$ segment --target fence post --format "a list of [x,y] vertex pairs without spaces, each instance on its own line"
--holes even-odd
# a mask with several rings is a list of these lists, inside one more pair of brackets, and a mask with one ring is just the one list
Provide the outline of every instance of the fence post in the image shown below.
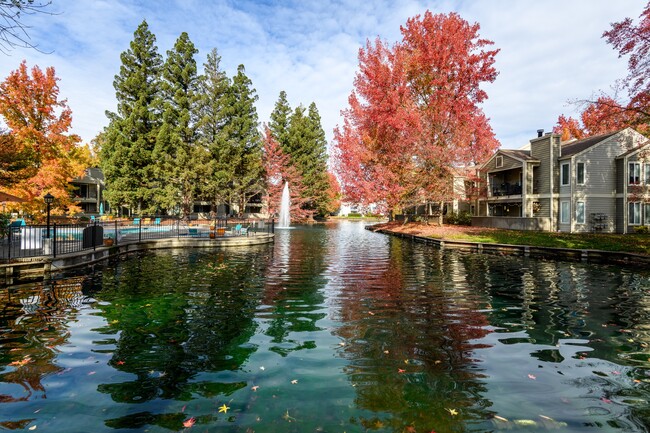
[[115,225],[115,235],[114,244],[117,245],[118,243],[118,221],[116,220],[114,221]]
[[141,242],[142,236],[142,218],[140,218],[138,222],[139,226],[139,230],[138,235],[139,233],[138,242]]
[[96,240],[97,226],[97,222],[98,221],[94,220],[94,226],[92,230],[92,238],[93,250],[97,249],[96,248]]
[[12,259],[11,258],[12,241],[13,229],[11,226],[8,235],[8,260]]
[[53,225],[54,240],[53,238],[53,258],[56,258],[57,250],[57,225],[55,222]]

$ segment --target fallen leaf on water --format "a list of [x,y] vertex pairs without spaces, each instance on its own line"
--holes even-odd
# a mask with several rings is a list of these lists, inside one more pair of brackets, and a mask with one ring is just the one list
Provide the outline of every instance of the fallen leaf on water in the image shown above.
[[27,429],[34,431],[32,430],[36,430],[37,426],[35,425],[30,427]]
[[181,410],[182,413],[184,413],[186,408],[186,405],[184,405]]
[[26,357],[23,359],[18,361],[14,361],[9,364],[11,366],[19,366],[21,367],[31,362],[33,362],[32,361],[31,357]]
[[122,360],[118,360],[120,361],[117,361],[117,365],[124,365],[125,363],[126,362]]
[[94,371],[92,371],[87,374],[89,375],[93,375],[97,373]]
[[601,397],[601,399],[599,399],[605,403],[610,404],[612,403],[612,401],[604,397]]
[[266,367],[262,366],[261,365],[260,370],[264,371],[266,369],[264,368]]
[[376,314],[374,312],[370,312],[369,310],[368,314],[373,316]]
[[456,409],[450,408],[446,408],[447,411],[453,416],[454,416],[458,415],[458,411]]
[[291,380],[291,384],[297,384],[298,382],[298,380],[294,379],[295,380]]
[[532,374],[528,374],[528,378],[532,380],[536,380],[536,376]]
[[294,417],[290,416],[288,410],[287,410],[285,414],[284,414],[282,418],[286,420],[287,422],[291,422],[297,420]]
[[507,420],[506,418],[496,415],[495,414],[493,418],[503,422],[508,422],[508,418]]
[[407,371],[403,369],[398,369],[398,373],[402,374],[400,373],[404,373]]
[[223,404],[223,405],[219,407],[219,413],[224,412],[222,413],[227,413],[227,411],[231,408],[225,405],[227,404]]
[[405,359],[404,362],[405,364],[409,364],[409,360],[407,359]]
[[257,391],[259,388],[259,386],[253,386],[250,388],[254,391]]
[[613,375],[618,375],[622,374],[618,371],[615,370],[611,372]]
[[194,417],[192,417],[183,422],[183,426],[187,428],[190,428],[195,424],[196,420]]
[[384,354],[389,354],[389,350],[384,350]]

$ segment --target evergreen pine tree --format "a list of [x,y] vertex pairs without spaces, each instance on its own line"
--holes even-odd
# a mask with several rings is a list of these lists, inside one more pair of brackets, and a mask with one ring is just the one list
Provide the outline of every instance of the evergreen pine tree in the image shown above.
[[163,112],[163,122],[159,132],[153,155],[155,163],[155,176],[158,183],[156,194],[156,203],[160,209],[179,209],[183,217],[188,219],[192,210],[197,182],[200,178],[199,173],[201,169],[198,158],[196,124],[199,82],[196,63],[194,56],[198,51],[190,40],[188,34],[183,32],[177,40],[172,50],[168,51],[162,74],[161,93]]
[[327,175],[327,159],[325,135],[320,123],[320,117],[314,103],[311,103],[308,113],[302,105],[295,109],[290,119],[288,143],[283,149],[290,156],[292,163],[298,170],[301,176],[303,185],[303,197],[306,201],[306,207],[319,215],[325,215],[329,208],[329,199],[326,192],[329,187]]
[[270,116],[270,121],[268,126],[271,132],[273,137],[284,150],[288,147],[290,123],[290,119],[292,112],[287,100],[287,95],[284,90],[280,92],[278,100],[275,105],[274,109]]
[[261,138],[258,129],[258,118],[256,109],[254,105],[258,98],[252,86],[251,80],[246,76],[244,65],[239,65],[237,73],[233,78],[227,95],[225,107],[226,123],[224,127],[226,146],[224,154],[228,156],[227,160],[233,167],[233,175],[230,187],[232,199],[238,206],[240,214],[244,212],[247,204],[251,198],[263,192],[263,175]]
[[204,73],[200,78],[200,92],[199,115],[197,133],[198,131],[202,162],[205,172],[198,193],[200,199],[210,202],[212,214],[216,215],[218,205],[229,202],[229,190],[234,174],[234,168],[230,161],[231,154],[224,129],[227,121],[226,114],[226,105],[229,94],[230,81],[225,72],[220,69],[221,58],[215,48],[208,54],[204,69]]
[[122,63],[119,74],[115,76],[114,86],[118,103],[117,113],[106,112],[110,123],[102,133],[103,143],[100,153],[100,162],[106,181],[107,189],[105,195],[114,209],[124,205],[129,206],[132,212],[141,213],[153,206],[153,167],[152,154],[160,123],[160,111],[157,105],[159,82],[162,60],[155,44],[155,37],[149,30],[147,23],[143,21],[138,27],[128,50],[120,54]]

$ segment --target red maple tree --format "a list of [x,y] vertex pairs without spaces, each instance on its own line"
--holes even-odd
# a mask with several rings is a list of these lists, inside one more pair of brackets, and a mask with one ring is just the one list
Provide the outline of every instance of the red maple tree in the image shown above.
[[439,201],[453,199],[453,169],[479,163],[499,146],[487,119],[478,105],[488,97],[479,84],[493,81],[497,74],[493,64],[498,50],[485,50],[492,42],[478,38],[479,24],[471,25],[455,13],[435,15],[428,11],[423,15],[412,18],[401,28],[403,40],[392,47],[378,39],[359,51],[359,68],[354,83],[354,90],[349,98],[349,107],[343,111],[343,125],[335,129],[333,156],[346,200],[364,204],[375,203],[389,210],[427,201]]
[[288,155],[284,153],[281,147],[277,141],[273,136],[269,128],[265,125],[265,132],[263,142],[263,160],[267,189],[267,195],[266,200],[268,208],[268,214],[273,215],[279,213],[281,199],[285,183],[288,182],[290,195],[290,213],[292,220],[303,220],[311,216],[311,211],[302,208],[305,201],[301,196],[304,189],[300,175],[296,168],[290,164],[290,159]]

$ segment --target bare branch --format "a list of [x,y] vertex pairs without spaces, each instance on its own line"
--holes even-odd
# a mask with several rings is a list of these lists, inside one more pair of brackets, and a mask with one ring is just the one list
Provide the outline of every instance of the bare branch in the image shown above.
[[30,27],[23,23],[22,18],[26,15],[31,15],[39,13],[54,15],[53,13],[46,10],[51,4],[51,0],[0,0],[0,51],[7,56],[13,48],[32,48],[41,51],[37,48],[37,44],[33,43],[27,31]]

